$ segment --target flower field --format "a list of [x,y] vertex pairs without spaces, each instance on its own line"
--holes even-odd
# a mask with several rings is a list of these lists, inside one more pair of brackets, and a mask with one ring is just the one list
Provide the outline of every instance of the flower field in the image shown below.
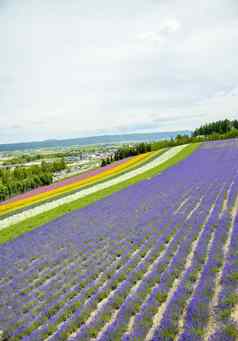
[[27,207],[56,197],[61,195],[65,195],[73,191],[77,190],[86,186],[91,185],[99,181],[102,181],[116,175],[120,174],[125,171],[129,171],[132,167],[137,167],[155,157],[159,153],[147,153],[116,162],[103,168],[99,168],[65,180],[48,186],[41,187],[29,192],[19,195],[4,202],[0,204],[0,215],[15,211],[15,210]]
[[[49,211],[55,208],[88,196],[89,195],[111,187],[124,182],[148,171],[153,169],[171,159],[185,149],[189,149],[188,145],[182,145],[171,148],[167,151],[161,150],[158,152],[154,152],[146,154],[140,155],[140,162],[138,161],[138,157],[130,159],[126,165],[119,166],[118,168],[123,169],[117,173],[113,172],[114,176],[107,176],[111,173],[110,169],[103,173],[103,179],[99,173],[99,180],[97,176],[82,181],[69,187],[76,189],[73,193],[68,191],[68,186],[57,189],[57,192],[61,191],[62,195],[60,198],[50,191],[42,194],[48,201],[42,203],[41,199],[42,195],[37,195],[33,198],[28,199],[29,203],[34,204],[32,203],[39,204],[29,208],[25,200],[20,200],[13,204],[13,209],[10,208],[10,215],[7,217],[3,217],[0,221],[0,230],[13,225],[17,223]],[[16,207],[22,207],[23,211],[21,212],[15,212]],[[8,205],[2,207],[5,211],[9,209]],[[87,184],[85,189],[85,183]]]
[[0,203],[1,206],[10,203],[36,195],[42,193],[71,184],[76,182],[77,181],[88,178],[92,176],[100,174],[106,171],[106,170],[113,169],[118,166],[126,163],[132,158],[126,158],[115,162],[105,166],[106,167],[102,167],[90,170],[83,172],[79,175],[73,176],[47,186],[39,187],[31,191],[26,192],[13,197]]
[[138,183],[81,209],[68,214],[22,236],[0,247],[0,329],[5,340],[46,341],[78,340],[117,341],[174,341],[235,341],[238,337],[238,158],[238,139],[205,143],[185,160],[156,176]]

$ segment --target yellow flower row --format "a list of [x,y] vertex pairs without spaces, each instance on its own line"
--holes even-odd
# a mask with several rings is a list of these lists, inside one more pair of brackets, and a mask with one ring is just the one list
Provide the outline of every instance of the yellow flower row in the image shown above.
[[34,196],[26,198],[13,202],[8,203],[0,206],[0,214],[5,214],[18,209],[37,203],[39,203],[45,200],[53,198],[65,193],[73,191],[86,186],[94,184],[97,182],[121,172],[129,170],[140,164],[153,157],[155,153],[151,152],[136,156],[130,159],[126,162],[119,165],[111,169],[108,169],[101,173],[93,176],[89,178],[83,179],[71,184],[66,185],[46,192],[37,194]]

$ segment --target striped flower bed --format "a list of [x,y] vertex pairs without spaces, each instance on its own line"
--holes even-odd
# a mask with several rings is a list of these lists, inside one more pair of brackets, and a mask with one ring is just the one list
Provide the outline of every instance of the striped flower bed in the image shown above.
[[15,210],[27,207],[37,203],[57,197],[96,183],[126,171],[128,171],[135,167],[139,166],[143,163],[150,160],[152,158],[158,153],[152,153],[143,154],[120,161],[115,164],[112,164],[104,168],[97,169],[75,177],[63,181],[49,186],[42,187],[33,191],[29,192],[5,202],[0,205],[0,216],[10,212],[14,212]]
[[52,184],[47,186],[42,186],[22,194],[17,195],[3,202],[0,202],[0,207],[9,203],[16,202],[16,201],[31,197],[38,194],[47,192],[54,189],[62,187],[66,185],[75,183],[76,182],[104,172],[109,169],[113,169],[119,165],[126,163],[131,158],[127,158],[127,159],[120,160],[113,163],[104,167],[102,167],[83,172],[79,175],[71,177],[68,178]]
[[[141,164],[140,162],[140,166],[134,167],[130,167],[126,168],[127,172],[119,172],[116,176],[112,177],[107,177],[104,181],[100,181],[93,183],[85,188],[81,186],[81,190],[77,190],[76,192],[65,195],[59,198],[58,197],[49,201],[42,203],[38,205],[32,206],[20,212],[15,212],[7,217],[3,217],[0,221],[0,230],[16,224],[23,221],[27,219],[49,211],[60,206],[71,203],[95,193],[105,189],[109,189],[114,186],[136,177],[141,174],[145,174],[149,171],[155,169],[160,165],[164,164],[178,154],[184,149],[189,148],[189,146],[185,145],[175,147],[171,148],[167,151],[161,155],[156,154],[157,156],[148,162]],[[161,150],[160,154],[163,152]]]

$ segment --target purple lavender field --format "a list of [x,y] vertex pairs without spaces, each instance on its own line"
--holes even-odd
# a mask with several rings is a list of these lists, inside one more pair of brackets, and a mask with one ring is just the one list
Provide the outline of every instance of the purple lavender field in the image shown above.
[[3,340],[53,340],[141,341],[146,340],[160,341],[236,340],[238,336],[238,186],[238,139],[205,143],[186,160],[153,178],[129,187],[89,206],[74,212],[30,232],[0,247],[0,328]]

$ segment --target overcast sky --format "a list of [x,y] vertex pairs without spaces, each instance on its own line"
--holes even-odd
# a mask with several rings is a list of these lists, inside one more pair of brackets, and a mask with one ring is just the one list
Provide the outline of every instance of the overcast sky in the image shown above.
[[0,143],[56,138],[78,137],[97,134],[154,131],[169,131],[183,129],[192,129],[204,122],[217,119],[238,117],[238,0],[99,0],[0,0]]

